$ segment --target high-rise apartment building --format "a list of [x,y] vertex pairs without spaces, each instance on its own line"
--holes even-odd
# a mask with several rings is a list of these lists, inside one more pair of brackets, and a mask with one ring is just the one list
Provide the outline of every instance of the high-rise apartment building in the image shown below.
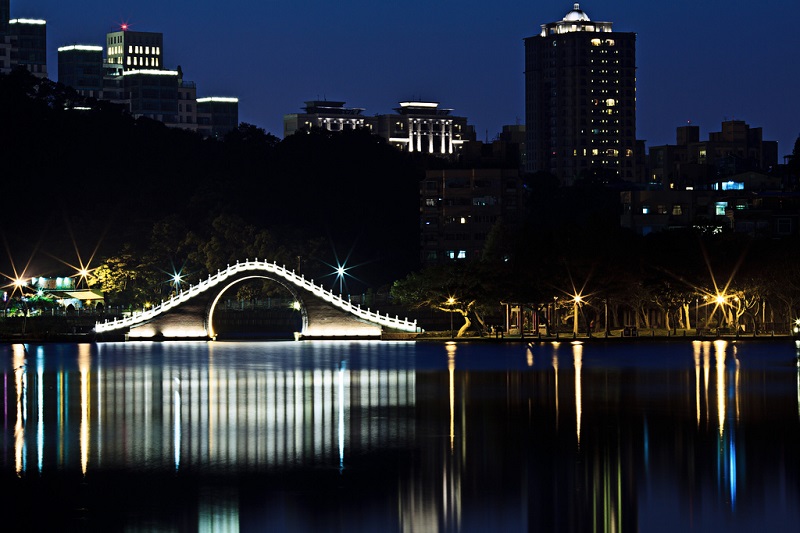
[[636,69],[635,56],[636,34],[628,32],[613,32],[611,22],[593,22],[577,2],[561,21],[541,25],[540,34],[525,39],[526,170],[532,173],[542,171],[553,173],[565,184],[570,184],[579,177],[600,174],[610,179],[637,180],[636,149]]

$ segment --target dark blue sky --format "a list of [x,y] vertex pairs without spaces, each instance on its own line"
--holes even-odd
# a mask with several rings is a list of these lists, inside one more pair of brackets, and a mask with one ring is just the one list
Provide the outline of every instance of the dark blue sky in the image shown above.
[[[570,0],[487,1],[407,0],[402,2],[343,0],[338,2],[274,0],[266,1],[95,0],[65,3],[61,0],[12,0],[11,16],[47,19],[50,78],[57,78],[57,47],[68,44],[103,44],[106,31],[115,31],[124,20],[135,30],[163,32],[166,67],[182,66],[186,79],[198,82],[198,96],[239,96],[240,120],[258,125],[281,137],[283,114],[297,112],[307,99],[345,100],[348,106],[365,108],[368,115],[389,112],[402,99],[434,100],[474,123],[479,139],[493,138],[504,124],[524,123],[523,38],[539,33],[540,25],[560,19],[573,7]],[[800,71],[798,67],[800,4],[797,0],[674,0],[662,2],[594,0],[580,3],[593,20],[614,22],[614,30],[638,33],[638,136],[650,146],[674,142],[675,127],[689,121],[700,126],[703,139],[726,119],[740,119],[764,129],[764,138],[779,141],[779,155],[789,154],[800,131]]]

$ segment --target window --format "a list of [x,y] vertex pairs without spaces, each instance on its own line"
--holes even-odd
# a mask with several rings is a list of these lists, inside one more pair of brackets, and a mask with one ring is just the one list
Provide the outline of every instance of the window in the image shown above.
[[728,204],[727,202],[716,202],[715,205],[715,215],[720,216],[724,216],[726,213],[726,211]]
[[778,234],[787,235],[791,233],[792,229],[792,222],[790,218],[777,218],[777,226],[776,230]]
[[738,182],[729,181],[721,183],[721,190],[744,190],[744,182]]
[[643,205],[642,208],[642,214],[646,215],[649,214],[650,214],[650,209],[651,209],[649,205]]
[[426,198],[425,201],[425,205],[428,207],[435,207],[436,205],[436,199],[434,198]]
[[658,205],[657,208],[657,212],[662,215],[667,213],[668,212],[667,207],[666,205]]
[[683,215],[682,210],[682,206],[679,204],[675,204],[673,207],[672,211],[672,215],[677,216]]

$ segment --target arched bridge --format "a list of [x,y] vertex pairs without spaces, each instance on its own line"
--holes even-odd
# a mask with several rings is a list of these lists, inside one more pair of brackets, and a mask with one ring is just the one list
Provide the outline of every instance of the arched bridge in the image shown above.
[[302,330],[294,333],[296,338],[379,338],[385,330],[416,333],[421,331],[416,322],[380,314],[353,304],[301,275],[276,264],[257,260],[238,262],[179,293],[151,309],[121,319],[99,322],[95,325],[95,334],[126,334],[131,339],[215,339],[216,335],[212,322],[214,310],[222,294],[230,287],[244,280],[261,278],[275,281],[290,291],[299,304],[302,317]]

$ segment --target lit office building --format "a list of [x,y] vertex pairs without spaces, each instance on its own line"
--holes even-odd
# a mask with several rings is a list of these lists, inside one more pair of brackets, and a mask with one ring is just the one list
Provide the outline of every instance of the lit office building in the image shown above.
[[364,108],[348,108],[344,107],[345,102],[337,101],[316,100],[305,102],[304,112],[284,115],[284,138],[301,130],[309,130],[313,128],[321,128],[330,131],[344,131],[367,127],[372,131],[376,123],[376,118],[363,115]]
[[163,34],[156,32],[146,32],[130,31],[124,25],[121,31],[108,33],[106,37],[106,55],[108,63],[119,65],[126,71],[130,70],[163,69]]
[[542,25],[540,34],[525,39],[525,78],[527,171],[533,173],[542,171],[554,174],[565,184],[571,184],[577,178],[592,173],[601,173],[608,178],[629,181],[637,180],[635,32],[612,32],[612,22],[594,22],[577,4],[561,21]]
[[475,139],[474,128],[467,124],[467,118],[451,115],[452,109],[440,109],[438,102],[419,102],[408,101],[399,103],[400,107],[395,109],[396,114],[379,115],[378,119],[377,134],[385,138],[393,145],[404,151],[433,154],[448,157],[454,157],[460,154],[465,142]]

